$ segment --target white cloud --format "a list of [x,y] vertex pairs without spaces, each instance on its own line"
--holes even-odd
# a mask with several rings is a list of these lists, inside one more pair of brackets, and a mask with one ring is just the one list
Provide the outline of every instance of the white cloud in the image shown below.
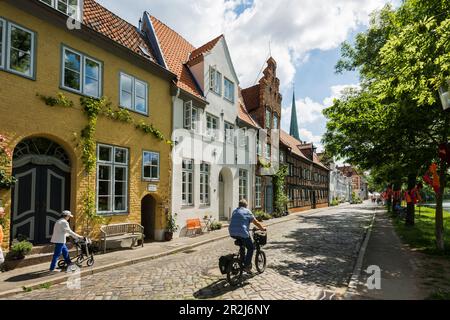
[[[362,24],[367,25],[370,13],[390,0],[255,0],[250,7],[248,0],[198,0],[194,1],[176,0],[146,0],[134,1],[131,7],[127,1],[113,0],[97,0],[113,11],[136,25],[139,18],[145,10],[158,18],[177,31],[196,46],[200,46],[221,33],[225,34],[235,66],[243,87],[253,85],[262,66],[268,56],[270,41],[272,54],[278,63],[278,75],[281,80],[283,89],[290,85],[295,76],[296,66],[307,59],[308,52],[315,49],[326,50],[336,48],[345,40],[350,32]],[[246,9],[238,16],[235,9],[240,5],[245,5]]]

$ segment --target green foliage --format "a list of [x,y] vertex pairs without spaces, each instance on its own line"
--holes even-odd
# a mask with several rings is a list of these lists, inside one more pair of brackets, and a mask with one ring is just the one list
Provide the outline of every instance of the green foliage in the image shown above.
[[39,287],[39,289],[50,289],[52,285],[49,281],[48,283],[41,284]]
[[362,204],[363,202],[359,197],[359,195],[358,197],[354,191],[352,194],[352,204]]
[[274,193],[274,215],[281,216],[286,212],[287,205],[289,201],[289,199],[285,191],[286,178],[288,174],[288,166],[282,165],[277,172],[273,175]]
[[133,121],[131,114],[128,110],[121,108],[116,109],[118,110],[114,110],[110,107],[106,109],[103,114],[108,117],[115,120],[122,122],[128,123],[132,123]]
[[211,231],[220,230],[222,227],[222,223],[215,221],[211,223],[210,229]]
[[33,247],[33,245],[29,242],[25,240],[20,241],[16,240],[14,240],[12,246],[11,245],[10,255],[14,258],[22,258],[29,254],[31,251]]
[[[406,226],[403,219],[393,217],[394,225],[397,232],[402,240],[412,248],[427,254],[440,256],[444,255],[450,258],[450,239],[446,238],[446,249],[444,252],[436,248],[436,242],[434,234],[435,230],[435,216],[436,212],[435,209],[429,208],[421,207],[416,209],[416,213],[415,218],[416,222],[414,226]],[[445,233],[450,234],[450,212],[444,212],[444,219]]]
[[262,159],[259,159],[259,163],[262,168],[266,169],[270,169],[272,165],[271,164],[270,162],[266,162]]
[[58,106],[66,108],[70,108],[74,106],[74,102],[70,100],[61,92],[57,94],[57,97],[48,96],[42,95],[38,93],[35,95],[37,96],[47,105],[52,107],[54,106]]
[[330,206],[337,206],[341,203],[337,200],[339,199],[336,199],[336,198],[332,200],[330,204]]
[[435,290],[426,300],[450,300],[450,291],[442,289],[437,289],[439,290]]
[[24,292],[31,292],[33,289],[30,287],[23,286],[22,288]]
[[253,214],[257,220],[261,222],[262,221],[269,220],[273,217],[272,216],[260,210],[257,210],[253,212]]
[[137,125],[136,123],[136,128],[147,134],[151,134],[152,135],[156,138],[162,141],[166,140],[165,139],[164,136],[161,131],[155,128],[154,128],[152,124],[147,124],[143,121],[140,121]]
[[103,216],[96,214],[96,209],[95,192],[89,187],[87,191],[83,195],[81,200],[83,205],[82,217],[81,219],[85,226],[87,230],[91,230],[95,227],[105,223],[105,219]]
[[2,169],[0,169],[0,189],[4,189],[8,190],[16,183],[17,179],[14,177],[6,173],[6,171]]
[[166,231],[172,233],[174,233],[178,231],[179,227],[176,223],[176,218],[177,214],[175,214],[175,217],[170,214],[168,214],[167,219]]

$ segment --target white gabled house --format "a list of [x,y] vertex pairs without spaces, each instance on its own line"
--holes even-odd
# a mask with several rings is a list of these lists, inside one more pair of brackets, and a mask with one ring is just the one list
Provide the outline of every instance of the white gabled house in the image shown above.
[[177,223],[180,227],[180,236],[186,235],[186,223],[188,219],[211,217],[216,220],[227,221],[241,198],[247,199],[250,205],[254,203],[253,196],[256,156],[256,128],[247,122],[238,121],[241,101],[239,95],[239,81],[232,63],[225,37],[221,35],[201,47],[196,48],[174,31],[155,18],[145,12],[141,28],[147,35],[153,49],[169,70],[178,75],[178,82],[174,90],[173,107],[173,133],[172,140],[176,143],[173,149],[172,184],[172,214],[176,216]]

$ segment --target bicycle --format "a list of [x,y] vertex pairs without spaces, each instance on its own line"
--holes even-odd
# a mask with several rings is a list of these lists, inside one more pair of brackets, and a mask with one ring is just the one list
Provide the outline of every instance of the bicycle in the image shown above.
[[[92,241],[88,238],[84,236],[83,240],[79,240],[75,239],[73,241],[75,245],[76,249],[76,255],[73,259],[74,259],[77,266],[81,268],[83,263],[86,262],[87,266],[89,267],[93,266],[95,261],[94,258],[94,249],[92,245]],[[58,267],[61,269],[67,268],[68,266],[63,258],[62,260],[58,261]]]
[[[242,280],[242,276],[244,269],[244,262],[245,256],[240,255],[244,246],[241,240],[236,240],[234,244],[240,247],[239,253],[226,256],[221,258],[222,261],[219,261],[220,268],[222,273],[226,273],[228,283],[232,286],[237,286]],[[267,243],[267,233],[259,231],[255,228],[252,229],[253,238],[253,242],[255,249],[255,264],[258,274],[262,274],[266,268],[267,261],[265,252],[260,248]]]

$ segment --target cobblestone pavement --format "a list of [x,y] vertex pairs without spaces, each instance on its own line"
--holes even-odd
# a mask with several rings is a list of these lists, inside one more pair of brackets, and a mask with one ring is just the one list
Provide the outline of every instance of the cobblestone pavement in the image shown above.
[[150,299],[154,300],[165,299],[210,299],[283,300],[320,299],[324,292],[331,292],[328,296],[346,287],[351,276],[364,230],[364,226],[369,225],[373,212],[373,207],[362,205],[328,210],[307,216],[299,216],[290,221],[270,226],[268,232],[268,244],[264,248],[268,258],[268,267],[264,274],[260,275],[247,276],[242,286],[235,288],[230,288],[218,269],[218,260],[221,255],[238,251],[231,240],[227,239],[199,247],[193,250],[154,260],[116,269],[81,278],[81,289],[68,289],[66,284],[56,285],[48,289],[43,289],[17,295],[9,299],[52,299],[72,300],[76,299],[103,300]]

